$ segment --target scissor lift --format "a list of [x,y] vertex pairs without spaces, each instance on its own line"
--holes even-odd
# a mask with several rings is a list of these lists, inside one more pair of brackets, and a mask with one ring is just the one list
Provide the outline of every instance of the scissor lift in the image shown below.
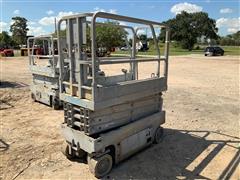
[[[33,77],[31,87],[30,86],[31,92],[31,96],[34,101],[37,101],[53,107],[54,109],[58,109],[63,105],[59,99],[59,67],[57,51],[57,38],[54,38],[50,35],[43,36],[33,37],[28,38],[28,49],[29,63],[29,67]],[[37,48],[43,52],[35,52],[35,46],[41,46],[41,48]]]
[[[66,27],[66,44],[63,48],[62,43],[58,43],[60,66],[60,98],[64,104],[64,122],[61,127],[67,144],[64,149],[65,155],[69,158],[78,157],[87,159],[91,172],[97,177],[102,177],[109,173],[113,165],[154,142],[158,143],[162,139],[163,129],[159,126],[165,122],[165,111],[162,110],[162,92],[167,90],[169,31],[167,27],[161,23],[119,15],[101,12],[95,13],[86,13],[63,17],[58,23],[58,31],[59,33],[64,22]],[[133,34],[133,39],[132,48],[129,48],[130,53],[130,57],[97,57],[96,26],[116,26],[122,29],[126,29]],[[138,31],[143,28],[150,28],[153,38],[157,54],[157,57],[138,57],[136,50],[136,39]],[[143,79],[139,78],[138,64],[148,62],[156,63],[156,72],[152,72],[148,78]],[[124,69],[116,75],[106,75],[101,66],[111,66],[116,64],[129,64],[129,70]],[[155,30],[157,28],[165,29],[166,37],[164,55],[160,57],[160,52]],[[91,53],[91,57],[87,56],[86,52],[87,46],[86,30],[90,24]],[[124,22],[132,25],[108,24],[97,21],[98,18]],[[163,63],[163,71],[160,76],[160,64]],[[134,24],[142,25],[138,29],[134,28]],[[60,32],[58,37],[60,40]]]

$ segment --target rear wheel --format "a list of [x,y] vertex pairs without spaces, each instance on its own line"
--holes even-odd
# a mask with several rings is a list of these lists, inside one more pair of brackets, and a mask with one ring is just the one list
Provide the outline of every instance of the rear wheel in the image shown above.
[[94,177],[100,178],[104,177],[106,175],[110,172],[112,168],[113,162],[112,156],[108,154],[104,154],[103,156],[97,158],[95,157],[92,158],[88,156],[88,162],[89,168],[92,174],[93,173],[96,176]]
[[60,103],[58,99],[54,98],[52,98],[52,106],[54,110],[59,110],[60,108]]
[[34,103],[35,101],[36,103],[36,98],[34,93],[31,93],[31,97]]
[[162,127],[158,127],[155,132],[154,141],[154,143],[158,144],[159,143],[162,141],[164,132],[163,133],[163,128]]

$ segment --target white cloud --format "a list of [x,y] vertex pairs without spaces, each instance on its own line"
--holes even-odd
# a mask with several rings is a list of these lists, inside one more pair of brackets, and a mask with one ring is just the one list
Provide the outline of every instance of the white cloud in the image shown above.
[[10,22],[10,25],[14,24],[14,21],[12,19]]
[[127,25],[127,23],[122,21],[119,21],[119,24],[125,26]]
[[38,27],[28,26],[29,29],[28,34],[29,35],[39,36],[40,35],[45,35],[46,33],[46,31],[40,26]]
[[202,11],[203,8],[202,7],[195,4],[190,4],[192,3],[183,2],[185,3],[180,3],[176,4],[172,7],[170,11],[175,14],[179,14],[183,11],[185,11],[189,13],[193,13]]
[[225,9],[220,9],[220,13],[225,14],[232,13],[234,11],[232,9],[228,8],[223,8]]
[[94,13],[97,12],[106,12],[106,10],[104,9],[98,8],[100,7],[95,7],[94,9]]
[[144,29],[140,29],[137,31],[137,35],[147,34],[146,33],[146,31]]
[[57,21],[59,20],[64,16],[72,15],[75,14],[71,11],[69,12],[59,12],[57,16],[54,16],[44,17],[39,20],[38,23],[44,26],[54,25],[55,21],[55,17]]
[[30,25],[35,25],[37,23],[33,21],[28,21],[27,24]]
[[8,24],[6,22],[0,21],[0,32],[5,31],[6,31],[6,30],[8,26]]
[[236,28],[229,28],[226,30],[230,33],[235,33],[240,30]]
[[227,24],[225,23],[229,20],[226,18],[219,18],[221,19],[217,19],[216,24],[217,27],[219,28],[223,26],[225,24]]
[[62,11],[58,13],[57,18],[58,19],[62,18],[64,16],[69,16],[77,13],[73,13],[72,11],[66,12],[62,12]]
[[240,31],[240,17],[236,18],[221,18],[217,19],[216,24],[217,27],[220,28],[226,28],[229,33],[234,33],[238,31]]
[[20,10],[16,9],[18,10],[14,10],[13,13],[14,14],[18,15],[19,13],[20,15]]
[[[62,11],[60,12],[54,16],[55,15],[50,16],[46,16],[42,18],[38,21],[39,24],[43,26],[53,26],[55,22],[55,17],[57,21],[61,19],[63,16],[67,16],[77,14],[71,11],[67,12]],[[102,9],[98,7],[96,7],[95,9],[94,7],[94,12],[98,12],[99,11],[103,12],[107,12],[115,14],[117,13],[117,10],[115,9],[110,9],[108,10]],[[37,30],[37,32],[39,32],[44,29],[40,29],[38,26],[38,29],[35,29],[32,27],[31,31],[35,30],[35,35]],[[35,24],[31,24],[29,21],[28,25],[35,25],[36,23]],[[48,12],[47,10],[46,14]],[[51,11],[50,9],[49,11]]]
[[117,14],[117,10],[115,9],[111,9],[110,8],[109,13],[116,14]]
[[49,10],[45,12],[47,13],[46,14],[50,15],[54,14],[54,11],[53,10]]
[[53,25],[55,22],[55,17],[53,16],[49,17],[44,17],[38,21],[39,23],[40,24],[44,26],[46,26]]
[[95,7],[93,13],[98,12],[106,12],[114,14],[117,14],[117,10],[115,9],[111,9],[107,10],[97,7]]

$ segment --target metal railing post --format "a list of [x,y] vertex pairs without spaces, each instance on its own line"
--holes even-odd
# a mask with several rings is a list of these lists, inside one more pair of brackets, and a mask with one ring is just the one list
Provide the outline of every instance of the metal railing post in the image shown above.
[[96,60],[96,20],[97,16],[95,15],[97,14],[96,12],[93,16],[91,23],[91,48],[92,64],[92,99],[93,103],[95,99],[95,95],[97,84],[96,79],[97,75],[97,71],[98,67]]
[[168,63],[169,49],[169,43],[170,33],[168,28],[166,28],[166,32],[165,43],[165,54],[164,52],[165,56],[164,54],[165,58],[165,59],[164,63],[165,61],[164,72],[164,77],[166,78],[166,82],[167,84],[168,74]]
[[151,23],[150,27],[152,32],[153,38],[154,40],[155,48],[157,51],[158,57],[159,59],[157,69],[157,73],[156,73],[159,78],[160,76],[160,58],[161,58],[160,54],[160,50],[158,45],[158,41],[156,37],[155,31],[153,26]]
[[73,65],[73,61],[72,46],[73,45],[72,42],[73,33],[72,28],[73,30],[72,23],[71,19],[68,19],[67,21],[67,25],[68,29],[67,27],[68,32],[67,30],[68,40],[67,38],[68,50],[69,61],[70,73],[69,81],[70,91],[71,95],[73,95],[73,71],[74,73]]
[[60,65],[59,70],[60,71],[59,76],[59,87],[60,93],[63,93],[63,76],[64,66],[64,62],[62,50],[61,42],[60,38],[61,39],[60,35],[61,25],[63,21],[64,20],[60,20],[58,21],[57,30],[57,35],[58,39],[57,37],[58,45],[58,61],[60,61],[59,64]]

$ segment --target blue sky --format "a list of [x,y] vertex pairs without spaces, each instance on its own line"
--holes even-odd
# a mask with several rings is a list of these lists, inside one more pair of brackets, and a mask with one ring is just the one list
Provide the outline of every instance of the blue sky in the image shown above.
[[166,0],[132,0],[134,1],[126,0],[106,0],[102,1],[92,0],[79,1],[75,0],[31,0],[0,0],[1,9],[0,30],[8,30],[11,23],[11,17],[16,16],[22,16],[29,20],[28,26],[30,30],[29,34],[34,35],[47,34],[54,31],[54,17],[60,18],[61,16],[76,13],[86,12],[103,11],[141,18],[150,19],[148,20],[164,21],[174,17],[182,10],[185,10],[189,12],[194,12],[203,11],[208,13],[210,17],[216,20],[220,35],[230,34],[239,30],[240,30],[240,11],[239,13],[240,5],[238,0],[195,0],[190,1]]

